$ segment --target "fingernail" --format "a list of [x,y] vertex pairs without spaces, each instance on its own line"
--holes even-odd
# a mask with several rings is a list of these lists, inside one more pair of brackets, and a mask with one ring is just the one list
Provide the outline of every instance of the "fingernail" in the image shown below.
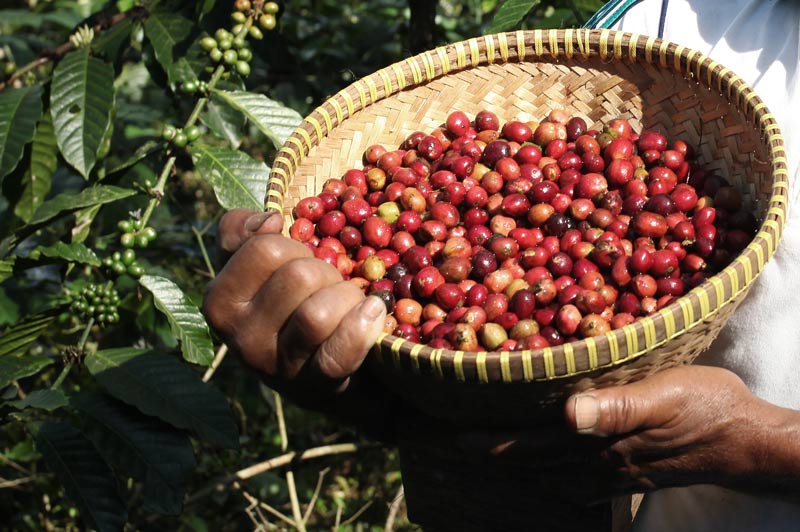
[[386,308],[384,302],[380,298],[373,296],[368,296],[361,305],[360,313],[370,321],[377,319]]
[[245,230],[249,232],[253,232],[263,225],[264,222],[275,214],[274,210],[257,214],[252,216],[247,219],[244,225]]
[[574,399],[574,412],[577,432],[581,434],[592,434],[599,420],[599,405],[595,396],[591,395],[577,395]]

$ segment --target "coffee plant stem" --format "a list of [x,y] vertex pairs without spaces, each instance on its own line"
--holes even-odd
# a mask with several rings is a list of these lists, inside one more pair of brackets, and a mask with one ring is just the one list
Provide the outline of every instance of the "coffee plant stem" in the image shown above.
[[212,279],[216,276],[215,271],[210,259],[205,245],[203,241],[203,236],[202,232],[198,230],[194,227],[191,227],[192,231],[195,236],[202,255],[203,259],[208,271],[209,275]]
[[[15,81],[19,79],[27,73],[41,66],[60,58],[75,48],[75,46],[70,40],[53,49],[46,50],[38,57],[32,61],[16,70],[12,76],[4,82],[0,82],[0,93],[8,87],[13,85]],[[147,11],[144,7],[137,6],[125,12],[117,14],[102,20],[92,28],[96,34],[130,18],[146,17]]]
[[[293,472],[290,468],[286,473],[287,486],[289,493],[293,515],[298,531],[305,532],[305,526],[299,504]],[[276,410],[276,415],[278,423],[281,440],[281,449],[285,452],[288,448],[288,436],[285,419],[284,412],[282,405],[282,399],[279,393],[273,391]]]
[[[254,509],[263,509],[292,527],[296,527],[296,523],[290,518],[271,506],[255,497],[246,491],[245,490],[241,490],[243,496]],[[240,485],[235,484],[234,487],[239,489]]]
[[222,344],[218,350],[212,363],[206,371],[202,379],[204,382],[208,382],[212,377],[226,355],[228,351],[228,345]]
[[[84,329],[80,339],[77,345],[77,349],[78,353],[82,353],[91,330],[95,323],[95,319],[92,316]],[[58,389],[68,375],[73,365],[72,361],[67,363],[51,387],[52,391]]]
[[380,447],[376,444],[359,445],[351,443],[321,446],[298,452],[292,451],[247,467],[229,475],[220,478],[191,496],[186,502],[186,506],[195,503],[213,493],[222,490],[226,486],[242,480],[248,479],[265,472],[291,463],[296,460],[304,461],[337,454],[354,453],[366,449]]

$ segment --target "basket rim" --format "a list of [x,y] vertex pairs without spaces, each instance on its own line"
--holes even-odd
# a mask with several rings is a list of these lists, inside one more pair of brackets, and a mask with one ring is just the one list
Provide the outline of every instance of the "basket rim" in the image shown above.
[[[486,383],[493,382],[543,381],[573,377],[620,365],[637,358],[703,324],[749,288],[775,252],[782,236],[788,205],[788,174],[783,138],[776,120],[753,89],[731,70],[698,51],[655,37],[611,30],[551,29],[490,34],[441,46],[390,65],[349,85],[311,112],[287,140],[274,159],[265,200],[267,210],[283,211],[284,194],[302,160],[330,131],[359,111],[383,99],[450,74],[502,62],[529,63],[540,59],[559,60],[599,58],[606,62],[620,61],[655,64],[718,93],[757,130],[767,148],[771,168],[772,190],[764,218],[753,240],[726,268],[662,309],[633,323],[595,337],[536,350],[470,352],[433,348],[382,332],[377,341],[379,357],[399,370],[410,368],[414,374],[429,373],[440,379]],[[599,364],[597,354],[601,348],[610,351],[610,363]],[[522,379],[513,379],[511,366],[522,367]],[[576,363],[576,356],[587,363],[585,368]],[[465,371],[467,364],[474,375]]]

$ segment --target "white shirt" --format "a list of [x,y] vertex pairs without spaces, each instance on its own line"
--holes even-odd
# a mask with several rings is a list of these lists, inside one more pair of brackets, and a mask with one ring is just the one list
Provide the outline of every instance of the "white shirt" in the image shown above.
[[[780,247],[710,350],[699,358],[697,363],[727,367],[739,375],[756,395],[777,405],[800,410],[800,202],[798,162],[800,154],[800,0],[668,0],[663,38],[702,52],[729,68],[751,85],[776,118],[783,133],[788,161],[790,185],[789,216]],[[663,490],[647,495],[637,517],[634,529],[638,532],[671,531],[743,532],[800,530],[800,506],[780,500],[752,496],[713,486],[693,486]],[[613,29],[657,36],[663,0],[644,0],[630,9]]]

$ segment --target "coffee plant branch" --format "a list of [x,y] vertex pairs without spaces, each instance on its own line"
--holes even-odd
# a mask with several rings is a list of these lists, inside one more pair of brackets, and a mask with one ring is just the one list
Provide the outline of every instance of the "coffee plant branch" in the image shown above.
[[[22,76],[38,67],[60,58],[69,52],[75,49],[75,43],[68,41],[53,49],[46,50],[40,54],[38,58],[21,67],[4,82],[0,82],[0,92],[12,85]],[[130,18],[145,18],[148,12],[143,6],[136,6],[125,12],[108,17],[102,17],[100,21],[91,28],[96,33],[114,26]]]

